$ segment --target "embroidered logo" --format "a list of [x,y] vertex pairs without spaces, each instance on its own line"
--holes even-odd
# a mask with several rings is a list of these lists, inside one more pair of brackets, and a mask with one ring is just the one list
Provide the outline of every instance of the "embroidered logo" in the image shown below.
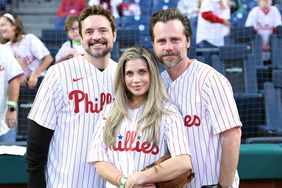
[[201,125],[201,121],[199,117],[196,115],[191,116],[193,115],[186,115],[184,118],[184,124],[186,127],[199,126]]
[[84,79],[82,77],[80,78],[73,78],[72,81],[75,82],[80,81],[78,80]]
[[90,100],[88,93],[84,93],[84,91],[80,90],[74,90],[70,92],[68,96],[69,100],[73,101],[74,103],[74,111],[75,113],[79,113],[81,109],[79,108],[85,107],[85,112],[88,113],[98,113],[102,110],[105,105],[111,103],[113,98],[111,93],[106,93],[102,92],[96,99],[95,97],[95,102]]
[[132,151],[141,152],[146,154],[150,153],[154,155],[157,155],[159,152],[159,147],[157,146],[153,147],[151,143],[148,141],[141,141],[141,137],[136,135],[138,134],[134,131],[127,131],[125,135],[124,136],[120,135],[118,137],[117,146],[111,148],[115,151],[121,151],[119,152],[126,151]]

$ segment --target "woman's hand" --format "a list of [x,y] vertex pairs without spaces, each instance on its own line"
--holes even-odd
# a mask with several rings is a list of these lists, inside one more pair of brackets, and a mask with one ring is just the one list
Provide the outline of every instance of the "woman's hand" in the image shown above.
[[139,173],[136,173],[136,174],[129,176],[128,175],[128,180],[125,186],[125,188],[154,188],[156,187],[154,183],[150,183],[144,184],[142,182],[142,178],[141,178]]
[[34,73],[32,73],[29,78],[28,81],[28,85],[29,89],[34,89],[38,81],[38,79],[39,75]]

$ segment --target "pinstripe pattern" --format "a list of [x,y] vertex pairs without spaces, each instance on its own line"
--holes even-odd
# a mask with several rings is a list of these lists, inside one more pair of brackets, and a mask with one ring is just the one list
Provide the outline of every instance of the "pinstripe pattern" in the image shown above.
[[[192,165],[195,173],[195,177],[191,183],[187,187],[199,188],[204,185],[218,184],[220,166],[221,146],[219,135],[219,133],[239,125],[242,125],[240,120],[235,101],[234,101],[232,88],[228,80],[209,66],[198,61],[194,60],[189,67],[178,79],[172,81],[166,71],[161,74],[164,80],[170,96],[180,110],[184,120],[184,124],[187,128],[187,133],[192,155]],[[234,180],[234,187],[238,187],[239,183],[238,173]]]
[[28,117],[44,127],[54,130],[54,134],[50,144],[47,168],[47,187],[52,188],[56,187],[61,188],[66,188],[91,187],[95,188],[104,187],[104,182],[96,173],[94,168],[86,163],[87,152],[89,143],[100,112],[106,103],[110,103],[113,99],[113,81],[116,68],[116,62],[110,61],[106,69],[102,72],[86,60],[81,55],[74,58],[50,67],[40,87],[32,108]]
[[[183,154],[190,154],[190,149],[189,147],[186,133],[181,116],[178,111],[176,106],[169,102],[165,103],[166,108],[173,112],[171,115],[164,115],[161,121],[160,133],[160,142],[158,146],[152,149],[151,145],[144,143],[148,140],[145,132],[136,135],[136,124],[143,110],[144,106],[138,108],[133,110],[128,110],[128,117],[121,122],[121,127],[117,134],[116,145],[115,149],[106,147],[102,139],[103,135],[103,126],[105,121],[104,117],[100,119],[98,128],[94,131],[92,143],[90,147],[90,150],[87,161],[89,162],[102,161],[107,161],[111,163],[115,166],[126,176],[133,174],[143,169],[158,159],[166,153],[167,153],[167,147],[173,157]],[[104,114],[108,114],[110,108],[109,104]],[[114,186],[107,182],[106,187],[109,188]]]

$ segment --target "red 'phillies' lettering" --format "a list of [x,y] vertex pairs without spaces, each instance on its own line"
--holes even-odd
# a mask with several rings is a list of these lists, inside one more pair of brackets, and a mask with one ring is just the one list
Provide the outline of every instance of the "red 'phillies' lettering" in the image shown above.
[[30,64],[37,59],[36,58],[35,56],[31,56],[29,57],[27,56],[23,58],[24,60],[27,64]]
[[118,142],[117,147],[113,147],[113,150],[116,151],[133,151],[142,152],[146,154],[149,153],[153,153],[151,154],[155,155],[159,153],[159,148],[158,146],[154,147],[152,147],[151,143],[147,141],[144,141],[140,146],[140,141],[137,139],[135,146],[133,145],[136,139],[137,135],[135,131],[127,131],[124,140],[124,146],[122,146],[122,140],[118,140]]
[[1,64],[0,67],[0,71],[4,71],[4,68]]
[[69,98],[69,100],[74,100],[74,104],[75,106],[74,111],[75,113],[79,113],[80,109],[79,108],[79,104],[80,102],[84,102],[85,104],[85,112],[88,113],[88,112],[95,113],[99,113],[103,108],[105,104],[108,104],[112,102],[112,95],[109,93],[101,93],[99,97],[100,97],[99,99],[100,103],[96,102],[95,103],[89,100],[88,95],[88,94],[80,90],[74,90],[70,92],[68,96]]
[[200,126],[201,122],[199,117],[196,115],[193,116],[193,117],[189,115],[186,115],[184,118],[184,125],[188,127],[192,127],[194,125],[196,126]]

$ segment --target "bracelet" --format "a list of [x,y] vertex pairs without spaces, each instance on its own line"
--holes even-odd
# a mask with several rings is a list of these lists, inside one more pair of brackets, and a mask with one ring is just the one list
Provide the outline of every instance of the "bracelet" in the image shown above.
[[15,108],[17,108],[17,103],[13,101],[8,100],[6,103],[6,104]]
[[122,176],[120,179],[119,188],[125,188],[125,186],[128,180],[126,176]]

